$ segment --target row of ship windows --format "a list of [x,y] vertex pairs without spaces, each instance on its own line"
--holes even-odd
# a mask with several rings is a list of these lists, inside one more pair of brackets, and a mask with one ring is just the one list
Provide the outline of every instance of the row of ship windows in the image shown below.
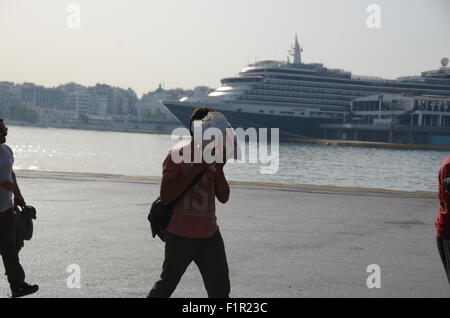
[[324,94],[304,94],[284,92],[280,91],[275,91],[259,90],[255,89],[257,90],[247,90],[246,93],[248,94],[265,95],[286,96],[292,97],[309,98],[320,97],[324,99],[330,100],[339,100],[348,102],[352,100],[352,98],[348,96],[347,97],[339,96],[332,96]]
[[407,107],[408,106],[403,103],[389,103],[382,101],[354,101],[352,104],[352,110],[357,111],[380,111],[378,110],[385,111],[404,111]]
[[450,106],[418,106],[417,105],[416,110],[428,111],[437,112],[450,112]]
[[[289,111],[280,111],[277,113],[282,114],[291,115],[295,115],[295,112]],[[275,114],[275,111],[271,110],[269,111],[268,112],[268,113],[273,114]],[[265,111],[263,110],[259,110],[259,113],[265,113]],[[237,112],[242,112],[242,109],[237,109]],[[304,112],[301,112],[300,115],[304,115]]]
[[248,100],[263,101],[284,102],[288,102],[299,103],[301,102],[318,105],[326,105],[345,106],[349,106],[351,102],[326,101],[328,100],[307,99],[291,98],[274,97],[258,96],[241,96],[237,98],[240,100]]
[[[423,115],[420,126],[423,127],[450,127],[450,116],[444,116],[440,119],[438,115]],[[372,124],[374,119],[378,119],[378,116],[365,115],[360,117],[358,121],[363,124],[364,123]],[[419,126],[419,114],[414,114],[412,118],[412,126]],[[392,118],[392,116],[381,116],[382,119],[387,119]],[[403,123],[407,124],[406,122]]]
[[255,79],[249,78],[227,78],[221,80],[222,84],[233,83],[249,83],[260,82],[261,80],[261,78],[253,78]]
[[[342,118],[342,115],[337,113],[314,112],[313,112],[311,112],[311,117],[322,118],[330,118],[335,119]],[[290,111],[280,111],[279,114],[290,115],[294,115],[297,113]],[[276,113],[272,110],[271,110],[267,112],[271,114],[275,114]],[[259,113],[265,113],[265,111],[263,110],[259,110]],[[298,113],[302,116],[306,114],[303,112]],[[242,109],[237,109],[238,112],[242,112]]]
[[[352,110],[357,111],[379,111],[381,108],[381,111],[400,111],[405,110],[405,105],[401,104],[403,103],[398,104],[394,104],[382,102],[376,101],[367,101],[363,102],[353,102]],[[435,105],[430,104],[424,105],[419,103],[415,101],[414,109],[416,110],[436,112],[450,112],[450,103]]]
[[[318,107],[314,105],[303,105],[305,104],[300,105],[297,103],[293,104],[286,103],[282,105],[284,106],[288,106],[297,107],[301,106],[302,107],[313,107],[318,108],[322,111],[332,111],[330,112],[339,111],[345,111],[347,107],[337,106],[332,106],[328,107],[326,106],[322,106]],[[273,102],[257,101],[253,101],[249,100],[247,101],[245,100],[240,102],[240,103],[253,105],[251,104],[257,105],[266,104],[269,106],[273,106]]]
[[411,87],[401,87],[397,88],[391,87],[385,87],[381,86],[377,87],[367,87],[367,85],[352,84],[354,85],[331,83],[333,84],[325,84],[319,83],[315,81],[314,82],[308,81],[296,81],[272,80],[268,80],[265,82],[278,85],[281,84],[293,86],[299,86],[300,84],[303,86],[321,87],[326,88],[334,88],[334,89],[338,88],[342,90],[354,90],[362,86],[364,89],[364,91],[358,91],[361,93],[368,93],[365,95],[369,95],[375,92],[381,92],[379,91],[388,92],[396,92],[400,89],[404,91],[414,89],[415,92],[418,89],[421,91],[437,90],[432,88],[426,89],[423,87],[417,87],[417,88]]
[[[346,91],[335,89],[329,89],[325,87],[321,88],[309,88],[312,86],[318,86],[320,85],[315,85],[293,86],[270,85],[261,85],[253,85],[253,88],[257,89],[276,90],[294,91],[307,92],[318,93],[333,94],[342,96],[346,96],[350,95],[355,96],[364,96],[368,95],[361,91]],[[303,86],[308,86],[306,88]]]
[[[312,78],[310,79],[316,82],[328,83],[345,85],[355,85],[359,86],[362,84],[365,86],[371,86],[366,89],[379,91],[382,88],[387,86],[385,85],[390,85],[394,84],[397,88],[402,89],[420,89],[420,90],[424,89],[424,85],[422,84],[419,85],[414,83],[399,83],[394,80],[384,80],[379,82],[375,81],[365,81],[361,83],[357,80],[346,80],[338,79],[316,78]],[[296,77],[280,75],[281,76],[275,77],[275,78],[281,81],[292,82],[297,82],[297,79],[302,79],[302,77]],[[445,89],[443,86],[442,88],[444,91]]]
[[[279,85],[284,84],[282,85],[297,86],[301,85],[304,86],[316,87],[327,88],[333,88],[335,89],[339,87],[341,89],[347,89],[354,90],[356,86],[341,84],[335,84],[333,83],[329,84],[325,84],[315,81],[304,81],[300,80],[296,81],[280,80],[267,80],[268,83]],[[374,90],[368,87],[367,89],[370,90]]]
[[[437,115],[423,115],[421,125],[422,123],[422,127],[450,127],[450,116],[442,116],[442,118],[441,118]],[[413,125],[417,125],[419,121],[419,115],[414,115],[413,121]]]
[[313,74],[314,75],[316,69],[314,68],[310,68],[312,69],[302,70],[278,70],[280,69],[274,70],[262,70],[258,69],[254,70],[249,70],[242,74],[242,76],[245,76],[245,74],[250,74],[250,76],[269,76],[273,77],[275,75],[267,75],[267,73],[281,73],[293,75],[309,75]]
[[450,111],[450,101],[444,102],[446,101],[437,101],[415,100],[415,107],[417,110],[434,111],[446,112]]
[[342,119],[343,118],[343,114],[333,113],[315,112],[311,112],[311,117],[318,118],[338,119]]
[[[324,89],[331,92],[332,91],[338,94],[342,94],[344,90],[347,95],[357,96],[365,96],[373,94],[381,91],[380,89],[375,89],[368,87],[364,87],[364,90],[361,90],[356,87],[352,86],[341,86],[338,90],[336,85],[327,85],[315,83],[307,82],[298,82],[296,83],[292,83],[290,87],[300,87],[304,86],[309,87],[318,87]],[[398,91],[391,88],[386,88],[384,91],[388,92],[393,91]],[[277,84],[275,81],[273,84]],[[283,88],[286,86],[282,86]]]

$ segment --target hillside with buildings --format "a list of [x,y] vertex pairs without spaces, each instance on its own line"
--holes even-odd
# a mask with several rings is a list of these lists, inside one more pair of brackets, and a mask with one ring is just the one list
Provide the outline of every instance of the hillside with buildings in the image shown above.
[[169,132],[180,125],[162,103],[166,100],[177,100],[186,96],[199,96],[207,94],[212,90],[207,87],[201,86],[192,90],[176,89],[164,89],[161,84],[155,91],[150,91],[139,98],[132,88],[125,89],[104,84],[99,84],[89,87],[74,83],[70,83],[53,87],[48,87],[26,82],[21,84],[4,81],[0,83],[0,118],[5,118],[11,123],[21,125],[85,129],[133,131],[154,131]]

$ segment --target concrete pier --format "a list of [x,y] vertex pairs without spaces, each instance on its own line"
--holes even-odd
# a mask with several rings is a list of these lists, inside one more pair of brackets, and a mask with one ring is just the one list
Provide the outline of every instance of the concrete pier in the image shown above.
[[[391,149],[414,150],[427,150],[446,151],[450,151],[450,145],[437,145],[415,144],[400,144],[396,143],[374,142],[366,141],[346,140],[324,139],[297,138],[296,138],[291,138],[286,140],[289,142],[293,142],[324,145],[333,146],[348,147],[371,148]],[[347,134],[345,131],[342,139],[345,139]]]
[[[436,194],[346,188],[248,183],[232,183],[230,202],[225,205],[217,204],[218,221],[225,242],[229,263],[233,297],[450,297],[450,291],[436,247],[433,223],[437,212]],[[27,202],[37,208],[38,214],[33,241],[25,243],[21,257],[29,282],[40,284],[41,289],[35,297],[145,297],[160,273],[164,250],[163,242],[151,238],[149,226],[146,218],[150,204],[159,192],[159,178],[154,178],[34,172],[18,172],[18,179]],[[205,297],[206,293],[198,269],[192,263],[181,282],[173,297]],[[372,263],[381,267],[381,289],[368,289],[366,269]],[[65,271],[70,264],[79,264],[81,271],[81,289],[69,289],[66,281],[71,274]],[[3,275],[0,280],[0,296],[5,297],[10,291]]]

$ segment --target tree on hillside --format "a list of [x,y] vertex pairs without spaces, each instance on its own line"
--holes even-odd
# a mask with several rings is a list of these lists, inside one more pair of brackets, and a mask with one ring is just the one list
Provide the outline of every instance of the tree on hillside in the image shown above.
[[9,108],[7,107],[0,107],[0,118],[6,119],[4,118],[9,118],[9,113],[10,115]]
[[84,114],[79,114],[79,118],[78,118],[80,123],[87,124],[89,123],[89,119],[88,115]]
[[30,123],[36,123],[39,119],[39,117],[37,113],[32,109],[22,106],[19,106],[15,107],[11,107],[9,110],[9,118],[13,120],[22,121],[24,121]]

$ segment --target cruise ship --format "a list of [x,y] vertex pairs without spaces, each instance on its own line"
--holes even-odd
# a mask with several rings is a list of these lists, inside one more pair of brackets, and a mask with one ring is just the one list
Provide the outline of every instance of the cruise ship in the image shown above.
[[450,69],[443,65],[439,70],[424,72],[418,76],[405,77],[392,80],[372,77],[356,76],[347,71],[339,69],[330,69],[319,63],[302,63],[302,49],[296,37],[287,61],[264,60],[248,65],[237,76],[221,79],[221,85],[205,98],[185,97],[176,101],[164,101],[163,103],[178,120],[187,127],[194,108],[200,107],[210,107],[223,113],[234,128],[279,128],[281,138],[300,137],[323,138],[321,125],[344,123],[350,115],[351,101],[357,98],[383,93],[414,95],[450,96]]

